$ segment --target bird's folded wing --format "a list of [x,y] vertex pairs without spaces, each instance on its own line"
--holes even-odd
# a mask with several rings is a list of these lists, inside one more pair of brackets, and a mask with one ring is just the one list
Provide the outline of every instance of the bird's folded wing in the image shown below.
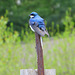
[[43,36],[45,35],[45,32],[39,29],[37,26],[33,25],[32,26],[32,27],[35,31],[36,32],[40,35]]

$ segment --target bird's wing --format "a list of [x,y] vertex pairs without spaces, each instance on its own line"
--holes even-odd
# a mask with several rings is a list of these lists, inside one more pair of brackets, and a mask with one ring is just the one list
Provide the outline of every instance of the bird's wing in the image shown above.
[[32,25],[32,27],[35,31],[36,32],[40,35],[43,36],[45,35],[45,32],[39,29],[36,25]]
[[48,36],[48,32],[44,31],[46,30],[44,21],[39,19],[40,20],[31,20],[33,19],[29,20],[30,27],[32,31],[37,32],[39,35],[44,36],[46,33]]

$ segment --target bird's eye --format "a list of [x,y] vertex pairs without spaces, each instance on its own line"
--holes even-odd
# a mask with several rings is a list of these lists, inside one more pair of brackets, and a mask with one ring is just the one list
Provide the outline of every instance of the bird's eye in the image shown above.
[[34,14],[30,14],[33,16],[34,16]]

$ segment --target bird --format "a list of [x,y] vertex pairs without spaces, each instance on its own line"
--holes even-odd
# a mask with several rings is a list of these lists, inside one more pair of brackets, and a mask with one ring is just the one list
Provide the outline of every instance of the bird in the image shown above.
[[37,32],[40,36],[44,36],[45,34],[48,35],[49,38],[49,34],[48,31],[47,31],[45,26],[44,19],[39,16],[38,13],[34,12],[33,12],[28,16],[30,16],[29,23],[30,27],[33,32]]
[[44,34],[48,35],[49,38],[49,33],[47,32],[46,27],[44,21],[44,19],[39,16],[38,13],[34,12],[33,12],[28,16],[30,16],[29,23],[29,25],[32,31],[37,33],[41,36],[40,39],[42,46],[43,48],[42,36],[46,35]]

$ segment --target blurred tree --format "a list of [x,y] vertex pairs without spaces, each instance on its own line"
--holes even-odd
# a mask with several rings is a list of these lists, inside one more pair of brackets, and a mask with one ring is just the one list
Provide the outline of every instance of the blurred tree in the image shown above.
[[24,25],[28,25],[25,23],[28,23],[29,18],[29,14],[33,11],[35,11],[46,20],[47,20],[48,24],[47,22],[47,27],[51,26],[52,21],[56,22],[55,23],[55,27],[57,24],[60,24],[61,28],[60,26],[60,28],[63,30],[62,25],[62,20],[65,15],[65,11],[69,8],[73,9],[71,10],[74,15],[75,9],[75,0],[68,0],[70,1],[66,0],[61,1],[63,0],[6,0],[8,1],[4,0],[0,0],[0,16],[5,14],[5,11],[8,10],[8,15],[7,15],[9,18],[9,23],[12,22],[14,23],[14,28],[19,31],[20,31],[21,27],[25,28],[26,26]]

